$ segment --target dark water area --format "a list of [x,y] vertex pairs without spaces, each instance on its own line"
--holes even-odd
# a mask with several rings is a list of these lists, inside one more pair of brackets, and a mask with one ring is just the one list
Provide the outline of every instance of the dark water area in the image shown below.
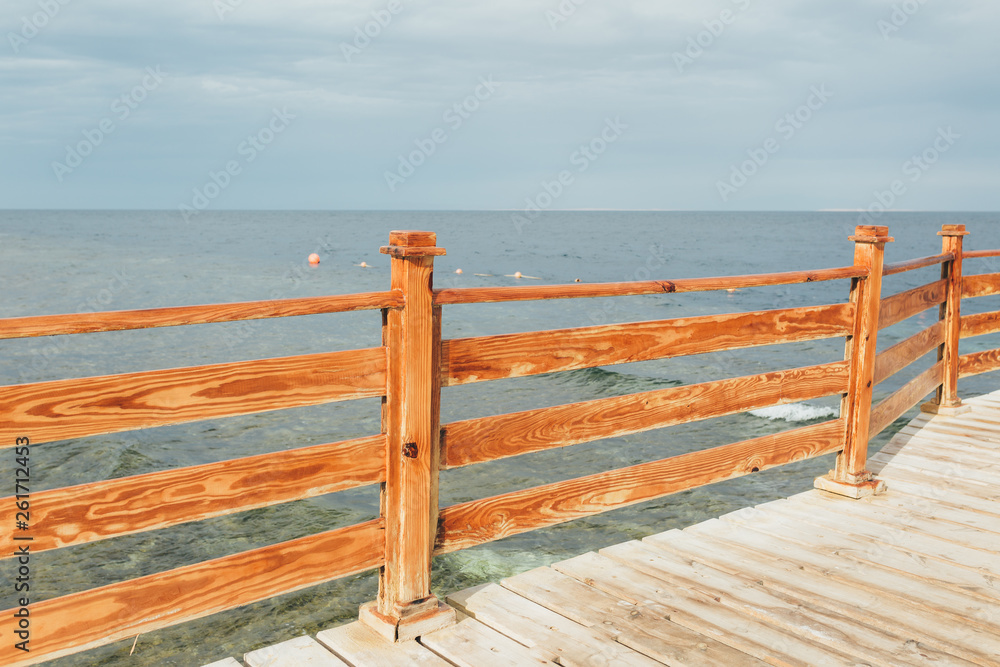
[[[0,317],[113,310],[388,290],[389,259],[377,251],[393,229],[433,230],[448,254],[436,260],[435,287],[456,287],[691,278],[846,266],[853,262],[854,213],[545,212],[518,232],[508,212],[205,212],[191,225],[172,212],[0,211]],[[368,311],[261,321],[0,341],[0,386],[376,346],[380,340],[380,314]],[[32,492],[330,442],[379,433],[379,400],[368,399],[42,444],[32,448]],[[378,515],[378,489],[368,487],[36,555],[32,558],[33,599],[43,600],[371,519]],[[440,557],[435,561],[435,591],[441,595],[619,542],[713,518],[727,512],[808,489],[832,464],[831,456],[790,465]],[[640,463],[831,419],[838,414],[840,397],[829,397],[445,471],[440,481],[443,506]],[[598,368],[444,389],[442,422],[841,360],[842,338]],[[131,639],[54,661],[52,665],[199,665],[346,622],[376,593],[375,576],[366,573],[140,636],[133,657]],[[846,302],[850,281],[721,292],[444,307],[443,331],[446,338]],[[886,247],[887,262],[940,253],[940,225],[967,224],[966,249],[1000,248],[1000,215],[983,213],[894,213],[880,216],[896,240]],[[935,308],[880,333],[880,351],[929,325],[938,315]],[[937,266],[885,278],[885,296],[937,279]],[[880,400],[934,362],[932,353],[875,389]],[[960,393],[967,397],[996,389],[993,374],[961,380]],[[1,496],[13,495],[14,450],[6,449],[0,464]],[[4,609],[14,606],[12,559],[0,565]],[[963,314],[1000,308],[997,297],[965,300]],[[966,274],[1000,271],[1000,261],[968,260]],[[962,353],[1000,345],[988,336],[963,341]],[[872,443],[877,449],[916,412],[912,410]],[[305,262],[312,251],[323,256],[318,268]]]

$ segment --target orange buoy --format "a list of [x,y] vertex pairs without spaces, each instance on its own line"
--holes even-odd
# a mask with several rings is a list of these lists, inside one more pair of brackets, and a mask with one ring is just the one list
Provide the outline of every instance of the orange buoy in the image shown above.
[[317,253],[313,253],[308,256],[308,262],[313,265],[320,264],[320,257]]
[[517,279],[518,279],[522,278],[522,274],[523,275],[519,270],[512,275]]
[[459,268],[455,270],[456,275],[457,274],[462,274],[463,272],[464,271],[460,268]]

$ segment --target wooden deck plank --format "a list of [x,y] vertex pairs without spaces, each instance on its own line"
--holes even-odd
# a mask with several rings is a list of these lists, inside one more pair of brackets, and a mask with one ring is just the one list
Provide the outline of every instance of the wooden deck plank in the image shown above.
[[861,662],[892,667],[897,667],[901,662],[914,665],[969,665],[969,662],[919,644],[918,636],[882,632],[820,607],[776,591],[767,591],[746,580],[671,553],[654,551],[639,542],[630,542],[600,550],[600,554],[670,583],[680,584],[695,592],[700,592],[747,615],[859,658]]
[[446,667],[452,665],[414,640],[395,643],[390,643],[358,621],[318,632],[316,640],[350,665],[377,665],[381,667],[406,667],[410,665],[416,665],[432,667]]
[[965,624],[956,623],[938,615],[872,592],[866,587],[845,586],[833,583],[825,576],[805,570],[796,562],[775,556],[773,545],[762,551],[739,543],[684,531],[670,531],[642,540],[657,549],[670,551],[753,581],[768,589],[774,589],[817,604],[883,631],[896,632],[903,626],[911,633],[919,633],[924,643],[945,652],[981,665],[994,665],[993,657],[1000,648],[1000,641],[992,634]]
[[308,636],[301,636],[293,639],[247,653],[244,657],[244,661],[247,667],[342,667],[349,664],[341,660],[315,640]]
[[825,665],[855,665],[856,661],[847,655],[817,644],[794,633],[778,629],[723,606],[709,596],[687,592],[680,586],[664,582],[600,555],[589,553],[554,565],[554,569],[633,603],[643,600],[652,600],[668,608],[671,620],[703,634],[713,633],[724,627],[723,635],[715,637],[720,641],[771,664],[814,666]]
[[522,667],[530,665],[543,665],[556,666],[555,655],[548,655],[537,649],[529,649],[497,631],[472,618],[465,618],[454,625],[425,635],[419,640],[423,645],[458,667]]
[[459,592],[448,597],[448,603],[477,620],[530,648],[538,647],[558,657],[559,664],[568,667],[595,665],[653,667],[662,663],[616,642],[611,636],[597,628],[584,626],[496,584],[490,584]]
[[911,451],[888,454],[879,453],[872,456],[871,459],[889,465],[897,465],[924,470],[934,473],[978,481],[991,485],[1000,485],[1000,473],[995,473],[958,462],[956,460],[943,457],[935,457],[916,453],[916,449]]
[[632,603],[604,592],[550,568],[538,568],[504,580],[502,586],[536,603],[588,627],[594,627],[611,635],[620,643],[668,665],[687,667],[713,667],[720,665],[735,667],[760,667],[766,663],[716,640],[724,632],[720,627],[711,635],[704,635],[676,623],[667,608],[651,600]]
[[204,667],[244,667],[244,665],[233,658],[229,657],[203,666]]

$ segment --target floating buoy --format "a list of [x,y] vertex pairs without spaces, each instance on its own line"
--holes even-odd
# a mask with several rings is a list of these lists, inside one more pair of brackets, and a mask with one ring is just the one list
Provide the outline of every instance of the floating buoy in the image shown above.
[[517,280],[518,279],[522,278],[522,274],[519,270],[513,274],[513,278],[514,276]]
[[362,261],[358,266],[362,268],[368,268],[368,266],[366,262]]
[[457,274],[462,274],[463,272],[464,271],[460,268],[459,268],[455,270],[456,275]]
[[738,290],[735,288],[729,288],[725,290],[729,293],[731,294],[736,292]]
[[308,256],[308,262],[313,265],[316,265],[320,263],[320,257],[317,253],[313,253]]
[[582,281],[580,280],[582,279],[576,278],[574,282],[578,283]]

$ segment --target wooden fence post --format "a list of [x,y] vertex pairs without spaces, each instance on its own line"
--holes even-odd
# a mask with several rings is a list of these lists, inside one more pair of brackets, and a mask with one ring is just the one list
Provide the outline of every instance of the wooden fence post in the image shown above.
[[436,234],[422,231],[392,231],[389,244],[380,251],[391,256],[391,288],[403,292],[404,305],[401,309],[391,310],[384,316],[383,343],[388,349],[387,393],[383,406],[383,431],[387,434],[386,457],[386,481],[382,486],[381,509],[385,524],[385,564],[380,573],[378,600],[361,606],[360,619],[390,641],[403,641],[455,622],[455,611],[431,594],[431,559],[436,534],[438,509],[437,496],[439,453],[439,365],[440,329],[434,306],[432,289],[434,256],[445,254],[445,250],[436,246]]
[[944,377],[935,399],[921,406],[922,411],[953,415],[968,411],[969,407],[962,404],[957,392],[959,357],[959,343],[961,331],[962,267],[963,237],[968,235],[964,225],[943,225],[938,235],[942,237],[942,252],[954,254],[954,260],[942,263],[941,272],[942,278],[947,280],[946,301],[940,306],[939,318],[944,321],[945,335],[944,342],[939,348],[938,359],[944,361]]
[[866,469],[875,362],[885,243],[893,241],[888,235],[888,226],[856,226],[855,235],[849,238],[855,242],[855,265],[868,269],[868,277],[853,279],[850,300],[856,307],[853,335],[847,340],[845,357],[850,363],[848,392],[842,401],[841,414],[845,421],[844,448],[837,457],[835,469],[828,476],[816,478],[815,487],[852,498],[860,498],[881,492],[885,487],[883,482],[874,478]]

